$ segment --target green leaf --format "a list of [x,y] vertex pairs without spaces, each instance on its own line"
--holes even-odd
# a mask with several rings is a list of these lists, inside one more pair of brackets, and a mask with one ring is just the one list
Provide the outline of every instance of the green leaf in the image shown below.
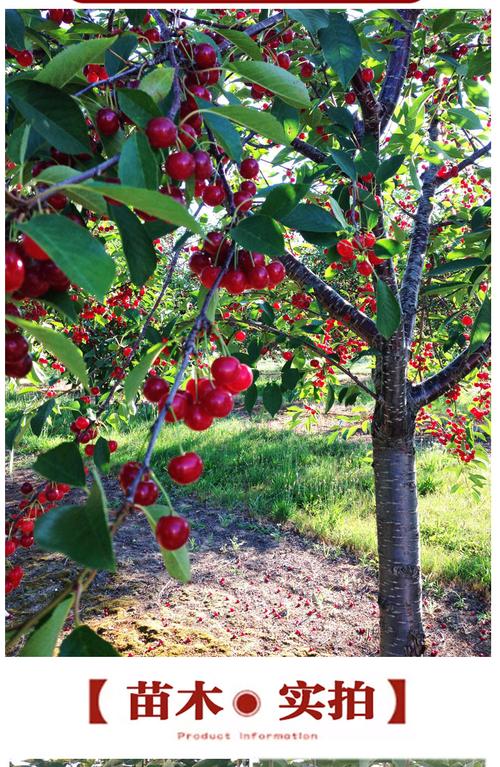
[[339,225],[337,221],[329,212],[314,204],[299,203],[287,216],[280,219],[283,224],[287,227],[301,231],[316,232],[333,232],[338,231]]
[[291,362],[287,362],[283,367],[281,373],[282,389],[286,391],[291,391],[295,388],[302,377],[303,373],[299,370],[295,368],[291,367]]
[[63,627],[74,601],[74,594],[67,597],[59,604],[44,618],[38,623],[21,650],[19,655],[23,657],[52,657],[58,637]]
[[406,156],[402,154],[396,155],[385,160],[381,163],[375,174],[376,179],[379,183],[383,183],[397,173],[398,170],[401,166],[406,158]]
[[174,78],[174,69],[171,67],[157,66],[154,70],[145,75],[142,79],[139,86],[139,90],[143,91],[149,95],[156,103],[160,102],[167,97],[171,90]]
[[354,130],[354,120],[350,111],[344,107],[329,107],[326,111],[326,113],[333,125],[338,125],[344,128],[350,133]]
[[143,133],[135,132],[127,138],[122,147],[118,169],[118,175],[123,185],[135,187],[142,187],[154,190],[157,190],[159,182],[159,171],[158,160],[147,138]]
[[239,164],[242,158],[242,148],[240,135],[229,120],[221,116],[214,111],[208,111],[204,113],[204,121],[213,133],[217,141],[231,159],[235,162]]
[[359,38],[352,24],[340,13],[335,13],[330,15],[328,27],[319,30],[318,37],[326,63],[330,66],[338,77],[344,88],[348,86],[349,82],[360,66],[362,59],[362,50]]
[[357,177],[357,172],[356,167],[353,161],[349,155],[345,152],[340,150],[332,150],[331,154],[336,164],[351,180],[356,181]]
[[129,66],[129,56],[134,51],[138,44],[138,39],[137,35],[126,32],[115,38],[112,47],[105,53],[105,66],[108,76],[113,76]]
[[93,192],[133,207],[159,219],[175,225],[184,227],[198,234],[203,235],[203,229],[183,205],[172,198],[159,192],[127,186],[98,182],[85,182],[78,185],[78,188]]
[[102,37],[84,41],[66,47],[46,64],[44,68],[37,74],[35,80],[52,86],[60,89],[76,75],[80,74],[85,66],[90,63],[102,63],[104,59],[104,53],[113,43],[117,38]]
[[[83,206],[102,215],[107,215],[107,207],[101,196],[83,190],[77,185],[67,186],[66,193],[74,202]],[[34,181],[42,183],[58,183],[70,180],[76,175],[75,169],[68,166],[56,165],[46,169],[39,174]]]
[[25,50],[25,28],[23,18],[17,10],[13,9],[6,9],[5,14],[5,43],[16,50]]
[[89,381],[88,374],[81,350],[68,338],[61,332],[45,326],[16,317],[12,317],[11,321],[25,330],[42,344],[44,348],[52,354],[67,368],[69,372],[77,378],[88,391],[89,388]]
[[55,405],[55,399],[49,399],[39,407],[38,407],[30,421],[30,426],[32,433],[36,436],[40,436],[41,433],[47,419],[51,413]]
[[245,391],[244,398],[244,404],[245,410],[249,413],[251,413],[256,403],[258,396],[258,390],[255,384],[253,384]]
[[167,343],[159,343],[150,347],[141,358],[138,364],[133,367],[126,376],[124,383],[124,392],[127,403],[133,402],[148,372],[152,365],[153,361],[162,351],[165,347]]
[[86,481],[83,462],[78,446],[75,441],[60,443],[60,444],[46,452],[38,456],[33,466],[35,471],[51,481],[69,484],[70,486],[85,487]]
[[374,248],[376,255],[381,258],[385,258],[394,256],[400,253],[404,250],[404,243],[393,239],[387,238],[382,238],[377,241]]
[[93,459],[94,463],[101,472],[106,471],[110,461],[110,452],[108,442],[105,438],[99,437],[96,443],[94,448]]
[[278,224],[275,220],[267,216],[258,214],[249,216],[242,221],[234,228],[229,233],[233,240],[243,247],[251,251],[261,252],[273,256],[278,256],[283,254],[285,247],[283,236]]
[[[67,276],[73,282],[101,301],[103,301],[114,279],[115,267],[113,260],[107,253],[104,247],[98,239],[92,236],[86,228],[62,215],[38,215],[19,227],[24,232],[38,244]],[[113,184],[102,185],[114,189]]]
[[476,351],[487,339],[491,333],[491,302],[489,297],[486,297],[483,302],[474,322],[471,333],[469,348],[469,353]]
[[259,61],[240,61],[236,62],[230,62],[226,65],[227,69],[239,75],[244,79],[257,84],[276,94],[286,103],[298,108],[308,108],[310,104],[309,94],[305,85],[299,78],[287,71],[270,63]]
[[77,103],[69,96],[60,90],[46,84],[26,79],[19,79],[8,83],[7,91],[18,110],[24,117],[51,145],[63,152],[71,154],[85,153],[89,151],[88,129],[83,115]]
[[262,391],[262,398],[264,406],[273,418],[282,406],[283,397],[281,389],[279,385],[275,383],[270,383],[265,386]]
[[117,89],[118,102],[122,112],[137,125],[142,128],[145,128],[148,122],[154,117],[161,116],[161,112],[158,106],[151,96],[145,91],[138,89]]
[[271,109],[271,113],[280,123],[285,134],[287,141],[279,143],[287,144],[297,137],[301,129],[299,111],[295,108],[278,98],[276,96],[273,100],[273,104]]
[[448,27],[452,25],[456,18],[457,14],[457,10],[453,9],[454,10],[445,10],[440,12],[435,19],[432,27],[434,33],[438,33],[442,31]]
[[332,408],[335,401],[335,396],[336,392],[335,388],[332,384],[328,384],[328,395],[326,400],[324,413],[327,414]]
[[285,12],[288,17],[304,26],[311,34],[315,34],[323,28],[328,27],[330,20],[329,12],[321,9],[299,10],[287,8]]
[[449,261],[434,268],[427,272],[427,276],[431,277],[434,276],[439,276],[445,274],[458,272],[473,268],[477,266],[485,266],[483,259],[476,257],[468,257],[470,258],[458,259]]
[[458,107],[453,109],[449,109],[447,112],[447,116],[450,121],[456,124],[460,127],[469,130],[483,130],[483,125],[480,118],[473,112],[466,108]]
[[[161,547],[160,548],[165,567],[170,576],[181,583],[186,583],[190,581],[191,577],[189,553],[186,545],[172,552]],[[145,507],[144,511],[150,525],[153,535],[155,535],[157,522],[163,516],[170,516],[171,512],[168,507],[160,505],[154,505]]]
[[78,315],[82,308],[81,302],[71,300],[70,295],[67,293],[51,289],[40,299],[43,303],[47,303],[58,311],[63,317],[68,319],[75,323],[79,321]]
[[385,339],[389,339],[399,327],[401,320],[401,311],[399,303],[389,287],[381,280],[377,277],[376,288],[376,303],[377,307],[376,320],[376,325],[378,330]]
[[483,49],[479,48],[469,61],[467,75],[471,78],[486,75],[491,72],[491,52],[490,48],[485,48]]
[[264,202],[260,210],[262,214],[268,215],[280,220],[289,214],[297,205],[307,190],[307,185],[296,185],[288,183],[284,183],[278,185],[271,189]]
[[117,224],[121,237],[124,255],[126,259],[131,279],[136,286],[141,287],[154,272],[157,264],[157,258],[154,246],[146,230],[137,217],[127,207],[109,206],[109,215]]
[[[250,107],[234,106],[227,106],[215,107],[211,106],[210,112],[225,117],[235,123],[255,131],[260,135],[269,138],[277,143],[282,144],[287,143],[287,138],[280,123],[271,113],[258,110]],[[197,100],[200,106],[205,109],[208,103],[201,100]]]
[[35,525],[35,540],[42,550],[63,553],[79,564],[92,569],[101,569],[114,572],[116,568],[108,522],[108,515],[105,494],[97,475],[85,505],[55,507],[50,513],[38,518]]
[[69,636],[65,638],[61,645],[59,655],[61,657],[116,657],[120,655],[111,644],[102,638],[87,626],[83,625],[73,630]]
[[237,48],[252,59],[258,60],[262,60],[262,52],[261,48],[250,36],[243,32],[233,29],[224,29],[219,26],[218,33],[228,40]]

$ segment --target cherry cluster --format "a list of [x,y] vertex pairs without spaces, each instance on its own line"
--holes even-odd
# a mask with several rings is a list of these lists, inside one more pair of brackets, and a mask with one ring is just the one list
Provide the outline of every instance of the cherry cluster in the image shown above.
[[[82,415],[77,417],[70,425],[71,432],[76,435],[77,442],[85,445],[84,452],[89,457],[93,456],[95,449],[95,445],[89,444],[98,437],[98,428],[96,423],[92,424],[90,420],[85,416]],[[118,447],[118,443],[114,440],[108,440],[107,444],[110,453],[114,453]]]
[[335,261],[330,265],[332,269],[337,269],[342,268],[342,264],[348,265],[356,261],[356,269],[361,276],[369,276],[372,272],[372,268],[383,263],[384,259],[379,258],[376,254],[374,249],[376,242],[376,236],[371,232],[358,234],[350,240],[348,239],[342,239],[336,245],[336,251],[341,259],[341,263]]

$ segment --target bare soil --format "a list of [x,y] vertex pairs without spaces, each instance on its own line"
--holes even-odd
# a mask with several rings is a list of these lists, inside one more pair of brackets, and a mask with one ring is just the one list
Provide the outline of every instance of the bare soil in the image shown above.
[[[378,616],[376,571],[349,552],[334,550],[297,534],[292,528],[253,518],[243,508],[231,513],[184,497],[176,502],[177,511],[190,519],[193,533],[192,582],[185,585],[174,582],[165,571],[159,551],[146,520],[139,512],[131,517],[115,536],[115,550],[119,566],[116,574],[100,573],[82,600],[82,618],[124,655],[251,656],[375,656],[378,648]],[[490,654],[489,602],[487,598],[457,585],[424,593],[425,621],[429,654],[443,656],[474,656]],[[14,561],[27,571],[22,586],[8,597],[8,626],[17,623],[44,605],[73,573],[71,564],[63,555],[45,553],[35,549],[17,551]],[[35,481],[30,471],[18,469],[6,489],[7,515],[19,502],[18,486],[25,480]],[[118,498],[119,491],[115,480],[106,480],[107,499]],[[80,499],[76,490],[68,498],[71,503]]]

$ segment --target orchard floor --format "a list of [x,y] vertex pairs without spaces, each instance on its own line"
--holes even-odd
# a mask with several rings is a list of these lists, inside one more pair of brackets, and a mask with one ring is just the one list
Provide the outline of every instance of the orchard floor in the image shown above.
[[[178,511],[191,519],[193,535],[192,582],[186,585],[177,584],[164,571],[161,557],[146,520],[139,514],[131,516],[115,537],[115,550],[119,565],[117,574],[100,573],[82,600],[81,618],[125,655],[252,656],[286,655],[376,656],[378,640],[377,574],[351,554],[334,551],[293,531],[289,526],[263,523],[242,510],[232,513],[183,497],[175,503]],[[490,651],[489,605],[486,599],[469,589],[434,586],[423,594],[429,655],[450,656],[488,655]],[[15,562],[26,568],[25,584],[8,597],[9,623],[16,623],[44,605],[70,576],[69,563],[63,556],[33,550],[17,552]],[[7,510],[19,500],[15,488],[26,479],[35,479],[30,472],[21,468],[15,472],[15,483],[7,481]],[[113,479],[106,482],[106,493],[109,500],[119,492]],[[68,498],[78,500],[77,490]]]

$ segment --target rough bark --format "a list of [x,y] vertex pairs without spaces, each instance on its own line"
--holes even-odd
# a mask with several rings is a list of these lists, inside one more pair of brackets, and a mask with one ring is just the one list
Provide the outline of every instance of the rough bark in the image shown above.
[[422,617],[419,529],[415,465],[415,451],[412,432],[404,437],[392,439],[373,434],[373,464],[375,479],[379,568],[380,649],[382,657],[421,656],[426,648]]

